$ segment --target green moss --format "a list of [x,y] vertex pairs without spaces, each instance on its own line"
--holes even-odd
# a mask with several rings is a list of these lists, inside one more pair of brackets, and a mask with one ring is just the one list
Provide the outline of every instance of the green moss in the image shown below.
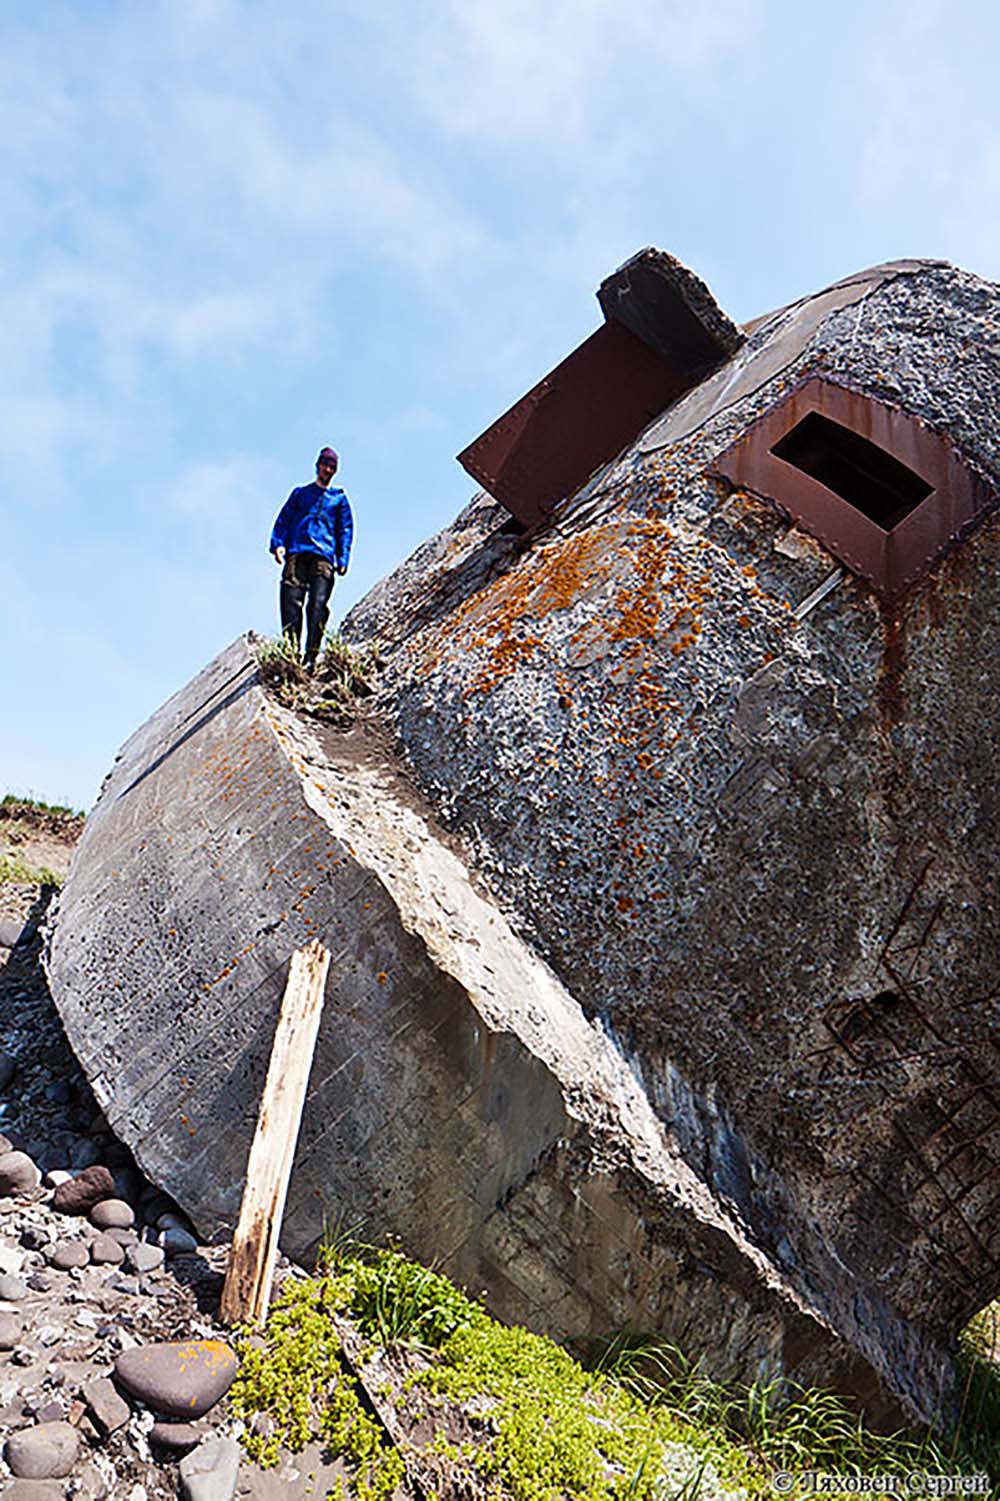
[[242,1346],[242,1369],[233,1391],[234,1410],[250,1424],[255,1413],[268,1412],[272,1426],[266,1438],[248,1431],[243,1444],[261,1464],[274,1464],[282,1447],[298,1450],[312,1437],[320,1437],[355,1467],[350,1494],[364,1501],[384,1501],[404,1475],[403,1461],[367,1413],[343,1358],[331,1314],[345,1315],[373,1348],[420,1346],[424,1360],[393,1390],[380,1375],[379,1397],[398,1409],[434,1414],[438,1428],[424,1451],[428,1459],[454,1467],[457,1488],[515,1501],[693,1501],[732,1493],[769,1498],[774,1470],[903,1475],[917,1469],[933,1474],[996,1472],[1000,1395],[995,1370],[981,1355],[986,1337],[970,1335],[969,1377],[961,1427],[947,1445],[929,1437],[875,1436],[834,1395],[774,1381],[739,1390],[717,1387],[669,1346],[650,1340],[618,1341],[597,1369],[587,1369],[548,1338],[500,1324],[440,1274],[408,1261],[398,1250],[351,1249],[334,1237],[325,1246],[318,1278],[287,1285],[267,1324],[265,1347]]
[[[249,1456],[265,1468],[276,1466],[283,1448],[297,1453],[314,1437],[324,1438],[334,1455],[341,1455],[355,1467],[354,1494],[362,1501],[385,1501],[402,1479],[403,1465],[399,1455],[385,1447],[378,1424],[364,1411],[355,1382],[342,1363],[340,1341],[329,1315],[341,1306],[331,1282],[310,1280],[287,1283],[267,1322],[265,1343],[259,1347],[249,1337],[239,1341],[240,1371],[229,1396],[234,1413],[247,1424],[242,1442]],[[258,1414],[267,1415],[267,1432],[257,1434],[252,1425]]]

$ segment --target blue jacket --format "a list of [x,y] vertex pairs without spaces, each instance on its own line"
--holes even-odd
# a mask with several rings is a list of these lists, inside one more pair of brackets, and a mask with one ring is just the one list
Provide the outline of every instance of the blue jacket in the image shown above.
[[339,488],[323,489],[315,482],[293,490],[275,521],[270,541],[270,550],[273,554],[279,546],[290,553],[309,552],[319,554],[333,563],[338,570],[347,570],[353,534],[353,519],[346,493]]

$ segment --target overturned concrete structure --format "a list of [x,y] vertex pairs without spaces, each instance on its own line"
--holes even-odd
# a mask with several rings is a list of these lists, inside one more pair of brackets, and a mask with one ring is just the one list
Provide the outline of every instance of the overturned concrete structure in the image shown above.
[[[782,1372],[855,1392],[876,1420],[946,1408],[956,1330],[1000,1290],[1000,1093],[997,738],[1000,527],[1000,289],[939,262],[876,267],[738,331],[675,261],[646,251],[602,287],[604,312],[671,367],[666,378],[615,332],[583,356],[588,382],[554,375],[462,457],[473,471],[494,462],[505,504],[484,493],[352,612],[351,635],[379,642],[386,660],[375,728],[342,734],[296,719],[264,693],[251,644],[237,641],[125,745],[80,842],[47,961],[64,1024],[114,1127],[207,1233],[233,1222],[289,954],[318,935],[334,955],[283,1241],[307,1255],[329,1210],[367,1223],[486,1295],[498,1314],[577,1341],[625,1327],[665,1332],[723,1377]],[[594,436],[579,392],[635,356],[639,394]],[[559,476],[563,497],[533,479],[539,466]],[[582,460],[574,447],[574,412],[587,428]]]

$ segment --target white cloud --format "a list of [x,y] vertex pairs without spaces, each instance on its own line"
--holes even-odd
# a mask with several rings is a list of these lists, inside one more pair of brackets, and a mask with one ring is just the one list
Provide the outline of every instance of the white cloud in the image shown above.
[[186,521],[197,521],[199,525],[199,547],[204,547],[205,530],[222,532],[230,538],[234,535],[234,524],[242,522],[260,528],[269,507],[276,509],[274,501],[277,490],[277,478],[254,457],[235,456],[222,460],[207,460],[190,465],[168,486],[163,503],[167,512]]
[[582,144],[604,123],[605,94],[611,85],[617,94],[623,75],[641,92],[651,85],[670,90],[681,79],[691,81],[746,46],[759,21],[757,0],[722,0],[712,5],[691,5],[688,0],[634,0],[627,6],[612,5],[608,0],[550,0],[542,7],[533,0],[449,0],[430,14],[415,35],[408,75],[445,133]]

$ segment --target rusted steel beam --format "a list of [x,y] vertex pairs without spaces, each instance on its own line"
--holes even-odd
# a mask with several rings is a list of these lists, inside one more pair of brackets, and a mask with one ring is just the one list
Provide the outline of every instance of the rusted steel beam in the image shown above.
[[529,529],[539,524],[560,499],[573,494],[599,466],[611,459],[636,438],[646,425],[729,357],[746,337],[719,307],[700,278],[664,252],[646,248],[603,281],[597,295],[607,322],[457,456],[464,468]]
[[670,367],[643,342],[618,323],[607,323],[585,341],[457,457],[465,469],[528,528],[540,523],[560,498],[574,492],[598,466],[623,449],[645,425],[688,388],[683,373]]

